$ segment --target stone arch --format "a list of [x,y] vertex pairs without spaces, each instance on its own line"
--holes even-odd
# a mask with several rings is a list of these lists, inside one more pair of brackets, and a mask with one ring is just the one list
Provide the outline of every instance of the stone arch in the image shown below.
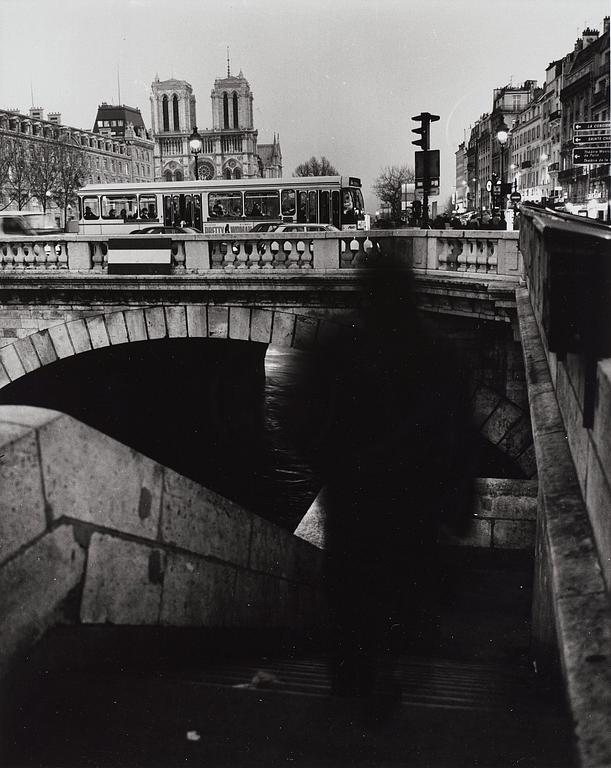
[[[276,310],[254,306],[226,306],[199,304],[180,304],[144,307],[83,316],[35,332],[0,349],[0,389],[26,374],[64,358],[101,348],[122,344],[168,338],[204,338],[249,341],[302,350],[309,350],[333,340],[345,331],[346,323],[304,314],[289,310]],[[535,477],[536,469],[529,412],[507,398],[482,385],[472,394],[476,426],[484,438],[517,463],[527,477]]]

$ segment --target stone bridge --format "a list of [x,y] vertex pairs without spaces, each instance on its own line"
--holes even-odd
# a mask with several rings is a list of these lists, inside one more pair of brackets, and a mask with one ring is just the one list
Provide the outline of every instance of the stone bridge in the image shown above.
[[[610,328],[609,228],[525,207],[519,247],[514,233],[413,231],[273,237],[269,235],[183,236],[169,241],[170,275],[115,275],[108,267],[112,247],[103,239],[63,235],[48,240],[16,239],[0,243],[0,321],[4,342],[0,350],[0,384],[5,391],[68,359],[143,342],[200,339],[309,349],[353,322],[357,305],[358,267],[371,253],[414,267],[419,304],[435,333],[451,333],[462,347],[471,370],[474,411],[484,434],[516,461],[526,479],[521,492],[494,484],[481,488],[477,519],[492,532],[523,521],[536,526],[530,656],[543,676],[560,674],[574,728],[573,743],[579,766],[601,768],[611,763],[611,730],[607,728],[611,690],[609,586],[611,582],[611,449],[609,425],[611,382],[609,335],[598,331]],[[263,627],[308,633],[325,622],[320,590],[320,550],[157,463],[58,412],[18,406],[0,408],[2,467],[0,581],[3,664],[10,670],[49,628],[61,622],[81,630],[88,624],[231,627],[246,632]],[[500,556],[504,540],[491,537],[484,543]]]

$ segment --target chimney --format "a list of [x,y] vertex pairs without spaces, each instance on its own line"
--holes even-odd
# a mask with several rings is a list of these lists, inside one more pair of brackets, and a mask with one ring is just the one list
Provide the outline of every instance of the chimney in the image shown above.
[[597,40],[599,35],[599,30],[588,28],[584,29],[582,35],[582,46],[584,49],[591,44]]
[[53,113],[48,113],[48,121],[56,125],[61,125],[61,113],[55,112],[51,112]]
[[38,107],[31,107],[29,110],[29,116],[31,119],[42,120],[44,119],[44,112],[42,108]]

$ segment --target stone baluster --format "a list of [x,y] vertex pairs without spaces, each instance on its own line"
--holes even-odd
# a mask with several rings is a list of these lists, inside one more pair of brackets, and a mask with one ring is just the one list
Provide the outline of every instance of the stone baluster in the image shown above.
[[349,250],[346,245],[346,241],[342,239],[340,242],[340,268],[351,268],[353,255]]
[[232,246],[232,250],[235,256],[235,260],[234,264],[237,269],[247,269],[248,255],[245,248],[245,242],[241,241],[235,241]]
[[260,244],[250,241],[243,242],[246,255],[247,255],[247,268],[253,270],[258,270],[260,267],[260,260],[261,252],[258,246]]
[[496,274],[498,271],[498,252],[500,243],[498,239],[494,241],[492,241],[491,246],[490,253],[488,257],[488,272]]
[[172,257],[172,261],[175,273],[183,273],[186,271],[185,262],[186,259],[184,241],[174,241],[171,249]]
[[10,269],[12,266],[12,253],[9,246],[7,244],[3,244],[0,248],[0,265],[2,269]]
[[284,268],[286,265],[285,261],[286,257],[283,249],[281,249],[278,241],[274,240],[269,244],[269,248],[271,253],[273,257],[272,266],[279,268]]
[[286,264],[287,268],[292,269],[298,268],[299,256],[297,252],[295,247],[296,243],[286,240],[283,244],[283,250],[286,256]]
[[275,255],[272,249],[272,243],[266,242],[258,242],[259,262],[262,268],[268,270],[272,268],[272,263]]
[[34,243],[23,243],[22,245],[24,260],[24,268],[32,269],[35,265]]
[[475,242],[471,241],[470,246],[470,250],[467,256],[467,272],[476,271],[478,251],[481,247],[481,241],[477,238]]
[[300,254],[300,258],[301,262],[300,265],[302,269],[309,269],[313,267],[313,254],[314,246],[312,240],[310,240],[306,248],[304,244],[304,247],[302,251],[299,250],[300,243],[298,243],[298,250]]
[[89,244],[92,250],[92,257],[93,271],[100,272],[104,270],[104,257],[107,252],[107,245],[102,242],[94,241]]
[[457,257],[457,271],[462,272],[467,271],[468,261],[468,256],[473,250],[474,245],[472,240],[466,237],[464,241],[461,245],[461,249]]
[[443,271],[448,270],[450,244],[448,239],[436,237],[437,245],[437,269]]
[[480,241],[481,247],[478,253],[477,252],[476,270],[479,273],[486,273],[488,270],[488,254],[490,246],[490,241],[484,240]]
[[22,247],[20,243],[16,243],[11,246],[13,254],[13,263],[15,269],[24,269],[24,255]]

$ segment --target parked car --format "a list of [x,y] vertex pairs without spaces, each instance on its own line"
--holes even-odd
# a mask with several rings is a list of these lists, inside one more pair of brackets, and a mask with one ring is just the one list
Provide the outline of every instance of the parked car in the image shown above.
[[29,236],[36,234],[36,232],[31,226],[26,216],[22,215],[18,210],[14,212],[3,212],[0,215],[0,235]]
[[306,223],[302,224],[297,224],[290,223],[286,224],[280,224],[272,231],[277,232],[289,233],[298,232],[339,232],[340,230],[332,224],[310,224]]
[[170,226],[156,225],[141,228],[141,229],[131,231],[130,234],[202,234],[201,230],[194,227],[178,227]]
[[261,222],[254,225],[250,230],[250,232],[270,232],[275,230],[279,226],[279,222]]

